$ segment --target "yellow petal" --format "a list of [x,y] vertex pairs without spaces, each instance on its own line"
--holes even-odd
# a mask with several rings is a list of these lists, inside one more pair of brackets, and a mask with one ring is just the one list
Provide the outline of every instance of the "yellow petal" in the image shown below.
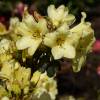
[[41,30],[41,36],[47,32],[48,31],[47,26],[46,20],[44,19],[43,19],[39,20],[39,21],[36,26],[37,26],[38,29]]
[[44,45],[48,46],[49,47],[53,47],[55,44],[56,40],[56,36],[57,32],[52,32],[54,33],[50,33],[46,34],[43,41],[44,41]]
[[66,33],[67,34],[69,30],[69,26],[65,23],[56,30],[59,31],[61,33]]
[[53,50],[51,51],[54,58],[55,59],[61,59],[63,57],[70,58],[70,59],[74,58],[76,53],[75,52],[75,48],[71,45],[67,43],[65,44],[64,44],[61,46],[55,46],[51,49]]
[[51,51],[54,58],[55,59],[61,59],[64,55],[64,49],[59,46],[54,46],[56,47],[53,47]]
[[41,73],[42,72],[37,71],[35,73],[34,71],[32,78],[31,77],[31,82],[35,85],[39,80]]
[[64,23],[65,21],[68,25],[72,25],[73,24],[75,20],[75,16],[71,14],[68,14],[63,20]]
[[33,26],[34,22],[35,24],[36,22],[34,18],[30,13],[29,15],[28,8],[26,6],[24,10],[23,17],[22,22],[23,22],[27,25],[29,25],[29,27]]
[[[49,78],[47,75],[46,71],[44,74],[43,72],[40,76],[35,89],[34,93],[37,97],[41,97],[41,95],[45,92],[50,95],[51,99],[54,100],[55,100],[55,98],[58,92],[57,91],[57,84],[55,80],[54,81],[54,77]],[[43,98],[43,100],[44,100],[44,99]],[[47,99],[46,98],[46,100],[47,100]]]
[[5,62],[2,64],[1,73],[2,74],[9,77],[10,80],[10,77],[14,76],[12,74],[14,71],[16,69],[21,66],[20,65],[19,63],[14,61],[15,60],[11,60],[7,62]]
[[32,43],[31,47],[28,48],[28,53],[31,57],[33,55],[41,43],[42,41],[41,37],[40,39],[33,39],[33,45]]
[[76,53],[75,48],[71,45],[67,43],[66,42],[63,46],[64,52],[64,57],[72,59],[73,58],[75,58]]
[[19,69],[15,71],[15,79],[20,83],[21,87],[22,88],[27,87],[25,86],[29,85],[29,81],[31,73],[31,69],[30,68],[20,67],[19,68]]
[[56,10],[54,5],[50,5],[47,10],[48,14],[48,15],[51,19],[54,18],[55,18]]
[[32,35],[33,34],[34,24],[36,24],[36,22],[33,16],[28,13],[27,8],[25,8],[24,14],[22,20],[23,21],[18,24],[20,25],[17,25],[16,29],[15,29],[17,34],[26,35]]
[[66,22],[67,26],[68,25],[74,24],[73,23],[75,20],[75,16],[71,14],[68,14],[68,11],[69,13],[67,6],[66,9],[64,5],[59,6],[57,9],[56,9],[54,5],[50,5],[48,8],[48,15],[54,26],[55,25],[57,27],[65,22]]
[[50,5],[48,8],[47,13],[48,11],[48,15],[51,20],[53,23],[53,25],[58,26],[59,25],[59,21],[61,21],[64,15],[65,6],[63,5],[60,6],[56,9],[54,5]]
[[9,76],[6,75],[1,72],[0,73],[0,79],[5,80],[9,80]]
[[56,18],[58,18],[56,19],[61,20],[65,12],[65,7],[66,6],[62,5],[58,7],[56,11],[57,16],[56,14],[55,17]]
[[[18,34],[26,36],[28,35],[32,35],[34,31],[31,29],[35,28],[33,26],[29,27],[31,25],[28,24],[27,26],[24,22],[20,22],[18,26],[17,26],[15,30],[16,34]],[[28,25],[29,25],[29,26],[28,27]]]
[[[47,29],[47,24],[45,19],[42,19],[38,21],[40,22],[36,22],[33,16],[31,15],[27,12],[28,13],[24,14],[22,21],[23,22],[19,22],[21,23],[16,27],[16,33],[22,35],[26,36],[31,35],[32,36],[33,35],[38,36],[36,35],[40,34],[40,36],[41,36],[46,33]],[[38,32],[39,32],[40,33],[38,33]]]
[[[70,30],[72,33],[75,33],[79,35],[83,33],[83,31],[85,31],[89,33],[89,34],[94,32],[91,31],[94,31],[90,29],[90,23],[80,23],[80,24],[74,27]],[[89,32],[89,30],[90,30],[90,31]]]
[[21,39],[17,40],[16,45],[16,46],[18,50],[22,50],[30,47],[34,44],[34,39],[30,36],[23,36]]
[[3,74],[9,77],[10,77],[11,73],[12,73],[13,69],[10,63],[6,62],[5,62],[2,67],[1,72]]

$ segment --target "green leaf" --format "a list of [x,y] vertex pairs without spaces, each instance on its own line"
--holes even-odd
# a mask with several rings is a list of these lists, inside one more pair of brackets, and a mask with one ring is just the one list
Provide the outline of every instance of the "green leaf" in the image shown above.
[[54,76],[55,72],[55,68],[50,66],[51,67],[48,67],[47,71],[47,75],[50,77]]

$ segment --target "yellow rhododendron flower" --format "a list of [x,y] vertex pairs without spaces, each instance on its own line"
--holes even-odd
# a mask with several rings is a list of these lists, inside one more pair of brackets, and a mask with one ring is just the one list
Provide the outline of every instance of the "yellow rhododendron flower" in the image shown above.
[[54,24],[52,25],[59,26],[59,24],[66,22],[68,25],[72,24],[75,19],[74,15],[68,14],[68,8],[67,8],[63,5],[60,6],[56,9],[54,5],[50,5],[48,8],[47,13],[48,11],[48,16],[52,22]]
[[[34,16],[28,13],[27,6],[24,10],[24,11],[21,22],[19,18],[11,18],[10,23],[8,30],[6,30],[6,26],[4,26],[1,22],[0,25],[0,100],[20,99],[25,100],[33,99],[35,98],[40,99],[47,100],[47,98],[51,100],[55,100],[58,92],[57,89],[57,83],[55,79],[56,71],[58,69],[57,65],[58,67],[60,63],[54,60],[60,59],[64,57],[70,59],[71,58],[73,71],[76,72],[80,71],[80,70],[86,59],[87,52],[88,53],[89,53],[94,42],[95,41],[94,32],[91,26],[91,23],[85,21],[86,15],[83,11],[81,21],[78,25],[72,26],[71,26],[75,20],[75,16],[71,14],[69,14],[69,12],[68,8],[63,5],[62,5],[57,8],[56,9],[54,5],[50,5],[47,10],[48,16],[43,17],[39,14],[36,12],[34,12]],[[39,71],[37,71],[40,69],[42,71],[46,71],[43,73]],[[75,99],[71,97],[70,97],[66,97],[69,99]],[[54,75],[54,77],[49,77],[49,75]],[[31,75],[31,67],[33,72]],[[33,65],[36,68],[32,68]],[[53,59],[52,57],[53,54]]]
[[47,27],[46,20],[44,19],[40,19],[37,23],[35,20],[33,16],[31,15],[25,10],[24,15],[22,21],[21,23],[20,21],[20,23],[16,29],[17,34],[19,34],[23,36],[19,39],[18,40],[16,43],[17,49],[19,50],[28,49],[28,53],[29,55],[33,55],[38,47],[41,43],[43,38],[43,36],[47,31]]
[[47,93],[50,95],[51,99],[51,100],[55,100],[57,93],[57,84],[53,77],[51,78],[48,77],[46,72],[42,74],[41,74],[36,86],[34,93],[34,95],[35,95],[39,98],[42,94],[46,92]]
[[16,80],[20,85],[22,89],[29,85],[29,81],[31,73],[31,69],[30,68],[20,67],[15,71],[15,76],[14,77]]
[[70,30],[72,32],[73,38],[69,41],[74,41],[74,43],[76,46],[76,56],[73,60],[73,70],[76,72],[80,71],[80,70],[86,59],[86,54],[90,51],[93,44],[95,40],[94,36],[94,32],[91,26],[91,23],[87,22],[85,22],[86,15],[83,11],[82,13],[82,17],[83,16],[81,20],[81,23],[74,27]]
[[[10,91],[12,91],[16,94],[20,94],[21,90],[21,89],[25,89],[26,87],[29,87],[30,82],[31,70],[30,68],[21,67],[19,63],[13,60],[12,60],[8,62],[4,62],[0,72],[0,77],[6,79],[7,79],[6,86],[7,84],[7,89]],[[26,89],[25,91],[26,94]]]
[[82,14],[82,18],[80,24],[79,24],[74,27],[70,29],[69,28],[69,33],[68,37],[70,37],[66,40],[70,42],[71,45],[72,43],[75,47],[75,49],[80,42],[80,39],[84,37],[84,38],[89,35],[92,34],[94,34],[94,32],[92,28],[91,29],[91,24],[89,22],[85,22],[86,15],[83,11]]
[[68,32],[66,33],[61,32],[57,31],[54,31],[56,32],[46,34],[45,38],[44,39],[44,44],[49,47],[51,48],[52,56],[53,54],[54,59],[61,59],[63,57],[70,58],[74,58],[75,56],[75,48],[74,47],[68,40],[69,36],[68,38],[69,33]]

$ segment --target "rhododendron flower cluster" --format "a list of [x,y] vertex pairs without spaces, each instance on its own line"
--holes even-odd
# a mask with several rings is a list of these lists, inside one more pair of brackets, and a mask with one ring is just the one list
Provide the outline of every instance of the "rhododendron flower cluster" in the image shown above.
[[[86,59],[86,55],[91,51],[92,44],[95,42],[94,32],[91,26],[91,23],[85,21],[86,16],[86,12],[81,12],[82,16],[81,20],[79,24],[73,27],[71,26],[75,21],[76,19],[74,15],[69,13],[69,12],[68,8],[63,5],[62,5],[57,8],[56,9],[54,5],[50,5],[47,10],[48,16],[44,17],[40,15],[35,12],[33,17],[29,12],[26,6],[21,20],[19,18],[15,17],[16,18],[11,18],[9,28],[7,31],[4,25],[0,23],[0,99],[5,98],[7,98],[7,100],[12,100],[16,98],[19,100],[31,100],[35,97],[40,100],[41,96],[45,93],[46,94],[48,94],[51,99],[51,100],[55,100],[58,92],[57,91],[57,84],[55,80],[56,73],[55,73],[51,76],[52,77],[48,76],[48,72],[51,73],[55,70],[55,67],[53,67],[54,70],[50,72],[50,68],[52,68],[48,66],[53,66],[53,63],[55,66],[55,62],[61,59],[66,58],[71,60],[72,62],[72,67],[74,72],[79,72]],[[42,58],[46,56],[46,59]],[[41,54],[39,53],[42,52]]]

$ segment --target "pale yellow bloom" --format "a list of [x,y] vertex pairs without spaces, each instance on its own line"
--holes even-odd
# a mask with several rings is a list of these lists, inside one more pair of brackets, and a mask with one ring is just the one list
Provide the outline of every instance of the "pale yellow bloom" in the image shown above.
[[30,82],[31,70],[30,68],[21,67],[19,63],[14,60],[10,60],[12,61],[5,62],[3,63],[0,73],[0,78],[8,79],[6,81],[7,89],[10,91],[12,91],[16,94],[20,94],[21,93],[21,89],[23,89],[25,93],[28,91],[29,86]]
[[[91,23],[85,21],[86,15],[83,11],[82,14],[81,22],[77,25],[73,27],[71,26],[75,20],[75,16],[71,14],[69,14],[69,12],[68,8],[63,5],[62,5],[57,8],[56,9],[54,5],[50,5],[47,10],[48,16],[44,17],[35,12],[34,13],[34,17],[30,14],[28,12],[26,7],[25,9],[21,21],[17,18],[11,18],[10,23],[8,30],[7,31],[6,26],[1,23],[0,24],[0,85],[0,100],[4,100],[17,99],[21,97],[23,99],[31,99],[31,97],[39,99],[47,100],[46,97],[48,97],[52,99],[50,100],[55,100],[58,93],[57,88],[57,83],[55,79],[54,80],[55,76],[53,77],[48,77],[47,73],[45,71],[44,73],[37,71],[36,70],[31,77],[31,68],[27,68],[28,64],[32,62],[30,61],[36,60],[33,55],[39,47],[39,51],[43,47],[42,53],[43,50],[42,56],[41,54],[37,62],[41,60],[41,57],[48,56],[51,58],[51,55],[47,55],[47,50],[45,54],[45,46],[49,47],[54,58],[54,60],[60,59],[64,57],[67,58],[72,59],[72,67],[74,72],[79,72],[86,59],[86,54],[90,52],[92,45],[93,44],[95,40],[94,36],[94,32],[91,26]],[[66,99],[74,100],[75,98],[71,96],[69,96],[64,99],[68,100]],[[29,57],[29,59],[25,58]],[[28,56],[33,56],[31,57]],[[14,93],[15,95],[12,94]]]
[[82,14],[82,18],[80,24],[77,25],[70,30],[70,32],[73,34],[70,34],[74,36],[70,39],[70,42],[73,42],[74,40],[74,44],[76,47],[76,56],[73,60],[73,70],[76,72],[80,71],[80,70],[86,59],[86,54],[90,51],[93,44],[95,40],[94,36],[94,32],[91,26],[91,23],[87,22],[85,22],[86,15],[83,11]]
[[31,73],[31,69],[30,68],[20,67],[15,71],[15,76],[14,77],[16,80],[20,85],[22,89],[23,89],[28,86],[29,86],[29,82]]
[[67,13],[69,12],[67,7],[66,9],[64,5],[59,6],[57,9],[56,9],[54,5],[50,5],[48,8],[47,13],[48,11],[48,16],[52,22],[54,24],[52,25],[59,26],[59,24],[66,22],[68,25],[72,24],[75,19],[76,18],[72,15]]
[[68,32],[66,33],[61,32],[57,31],[59,32],[56,31],[55,32],[46,34],[45,38],[44,39],[44,44],[49,47],[51,48],[52,56],[53,54],[54,59],[61,59],[63,57],[70,58],[74,58],[75,56],[75,49],[73,45],[68,41],[69,37],[68,38],[69,34]]
[[36,22],[33,16],[31,15],[26,11],[25,10],[24,15],[22,21],[15,30],[16,30],[16,34],[22,35],[22,36],[21,38],[17,40],[16,45],[18,50],[28,49],[28,53],[29,55],[33,55],[37,49],[38,47],[41,43],[44,35],[47,31],[47,29],[46,20],[44,19],[40,19],[39,22]]
[[50,95],[51,99],[51,100],[55,100],[56,96],[58,92],[57,91],[57,84],[53,77],[51,78],[48,77],[46,72],[42,74],[41,74],[35,89],[34,94],[35,95],[39,98],[43,93],[48,93]]

